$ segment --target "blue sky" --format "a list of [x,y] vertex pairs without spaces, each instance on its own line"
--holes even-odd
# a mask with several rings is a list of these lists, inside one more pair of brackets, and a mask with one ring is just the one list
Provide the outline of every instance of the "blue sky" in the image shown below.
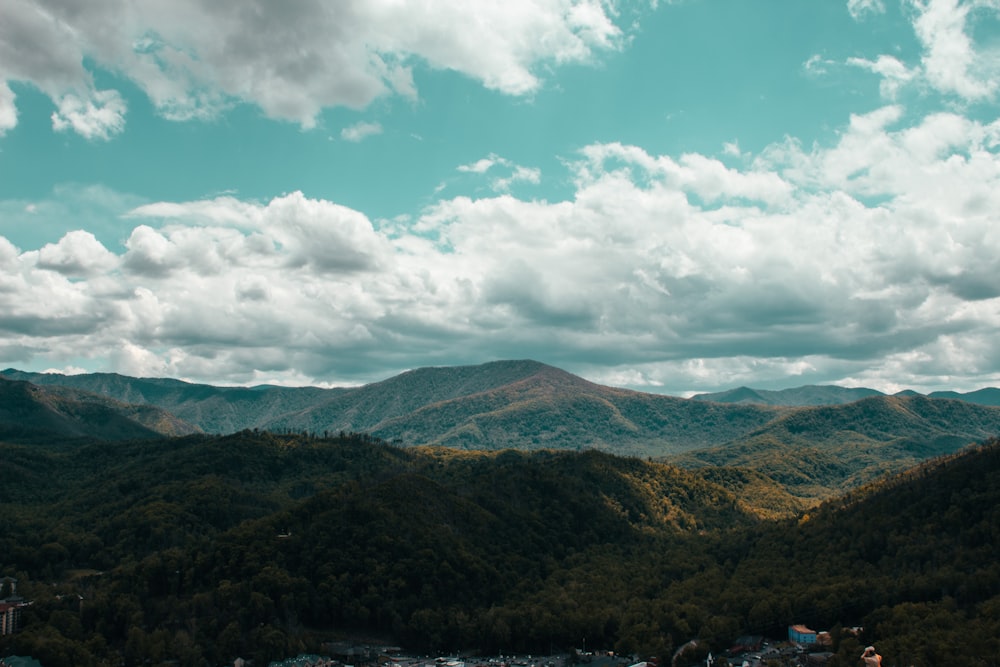
[[506,3],[366,0],[335,2],[108,0],[10,0],[0,13],[0,364],[29,370],[106,371],[216,383],[358,384],[422,366],[532,357],[607,384],[678,394],[746,385],[770,389],[812,383],[964,390],[1000,384],[1000,251],[1000,119],[1000,4],[995,0],[832,0],[828,2],[717,0],[519,0]]

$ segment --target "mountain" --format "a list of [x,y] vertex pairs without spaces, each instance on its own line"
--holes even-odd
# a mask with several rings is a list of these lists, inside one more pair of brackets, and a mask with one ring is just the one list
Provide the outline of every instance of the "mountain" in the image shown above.
[[[845,404],[866,398],[886,395],[876,390],[867,388],[849,388],[832,385],[809,385],[781,390],[767,390],[744,387],[713,393],[705,393],[692,396],[692,400],[722,403],[749,404],[792,407],[799,406],[815,406]],[[955,400],[987,406],[1000,406],[1000,389],[989,387],[965,393],[950,391],[938,391],[927,394],[928,398]],[[918,392],[911,390],[903,390],[893,395],[900,397],[922,396]]]
[[716,393],[699,394],[692,396],[692,400],[725,403],[743,403],[778,406],[814,406],[844,404],[865,398],[884,395],[877,390],[865,388],[848,388],[832,385],[808,385],[800,387],[778,390],[766,390],[743,387]]
[[996,388],[983,388],[967,393],[962,393],[946,391],[933,392],[927,396],[934,398],[941,398],[964,401],[981,405],[994,406],[1000,406],[1000,389]]
[[597,449],[622,454],[653,456],[725,442],[774,419],[775,411],[757,406],[722,406],[696,403],[673,397],[600,386],[551,366],[531,361],[494,362],[478,366],[417,370],[334,397],[321,405],[275,420],[269,427],[313,432],[362,430],[387,440],[412,444],[445,446],[462,449]]
[[[689,468],[726,467],[729,486],[763,515],[777,516],[801,509],[874,478],[1000,433],[1000,408],[964,400],[908,395],[886,396],[872,390],[809,386],[777,393],[741,388],[728,394],[729,401],[679,398],[601,386],[541,362],[520,359],[467,366],[417,369],[367,386],[336,389],[267,387],[228,388],[157,379],[139,379],[110,374],[68,376],[7,371],[3,374],[55,387],[61,383],[161,408],[210,433],[253,429],[321,435],[360,432],[407,446],[439,446],[462,450],[541,449],[576,450],[595,449],[616,454],[664,459]],[[982,389],[970,398],[987,403],[993,393]],[[772,403],[825,403],[811,406],[768,405]]]
[[100,395],[58,386],[42,387],[26,382],[15,381],[0,377],[0,439],[10,442],[32,441],[73,438],[98,438],[112,440],[147,439],[195,433],[197,428],[154,406],[126,404]]
[[222,388],[170,380],[138,379],[112,374],[66,375],[3,371],[2,376],[47,385],[64,385],[103,393],[119,400],[155,405],[208,432],[223,433],[252,429],[317,433],[364,432],[409,445],[438,445],[470,449],[593,448],[634,455],[655,456],[726,442],[768,422],[776,415],[773,409],[759,406],[698,403],[674,397],[605,387],[533,360],[491,362],[483,365],[418,369],[362,387],[340,389],[296,388]]
[[901,471],[927,459],[957,451],[966,445],[996,436],[1000,431],[1000,409],[956,400],[933,399],[922,396],[878,396],[842,405],[792,409],[783,413],[762,428],[746,434],[724,445],[667,457],[671,462],[688,467],[715,466],[734,466],[760,472],[779,482],[795,495],[806,498],[829,497],[888,473]]
[[110,373],[66,375],[54,373],[37,373],[6,369],[0,375],[9,379],[26,381],[41,386],[63,386],[103,395],[125,403],[153,405],[171,413],[180,419],[210,433],[228,433],[250,428],[265,428],[269,420],[291,411],[299,410],[341,390],[327,390],[311,387],[292,388],[278,387],[221,387],[190,383],[174,379],[136,378]]

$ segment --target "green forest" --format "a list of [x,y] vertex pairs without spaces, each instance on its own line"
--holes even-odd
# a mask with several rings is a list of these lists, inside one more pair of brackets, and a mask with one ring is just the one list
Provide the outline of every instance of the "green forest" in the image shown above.
[[[876,642],[888,665],[999,665],[1000,648],[1000,442],[995,440],[873,482],[788,518],[767,518],[775,489],[739,469],[687,470],[659,462],[592,451],[470,452],[441,448],[401,448],[364,434],[342,433],[332,438],[247,430],[228,436],[205,435],[112,442],[80,439],[0,445],[0,575],[17,578],[17,593],[33,602],[22,614],[20,633],[0,639],[0,654],[32,655],[46,667],[149,664],[224,665],[239,655],[261,665],[303,652],[318,652],[323,641],[355,637],[376,638],[430,655],[463,650],[494,653],[566,651],[580,645],[669,662],[676,648],[697,637],[700,651],[721,654],[742,634],[783,638],[792,622],[831,632],[833,665],[855,665],[865,643]],[[843,629],[863,626],[860,637]],[[704,655],[685,655],[690,665]]]

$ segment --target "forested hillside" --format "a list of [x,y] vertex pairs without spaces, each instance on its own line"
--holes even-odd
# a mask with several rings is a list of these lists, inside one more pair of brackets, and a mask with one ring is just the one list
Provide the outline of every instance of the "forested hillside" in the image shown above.
[[952,453],[971,443],[984,440],[1000,432],[1000,409],[965,402],[914,396],[908,397],[885,396],[863,399],[849,404],[792,409],[778,416],[764,427],[724,445],[666,457],[670,462],[687,467],[726,466],[743,468],[764,474],[783,485],[788,492],[803,499],[822,499],[831,497],[886,474],[905,470],[930,458]]
[[199,431],[196,427],[155,406],[124,403],[104,396],[60,386],[41,387],[27,382],[9,380],[0,376],[0,440],[13,441],[37,440],[42,441],[63,438],[98,438],[112,440],[122,440],[190,434]]
[[101,395],[128,404],[156,406],[208,433],[231,433],[247,428],[262,427],[268,420],[289,412],[301,410],[342,390],[307,387],[286,388],[282,387],[219,387],[190,383],[168,378],[135,378],[112,373],[101,373],[70,375],[54,373],[32,373],[8,369],[0,373],[4,378],[29,382],[42,387],[65,387]]
[[[642,656],[666,656],[693,637],[717,655],[738,636],[750,632],[781,636],[790,622],[833,630],[841,666],[855,663],[860,642],[877,640],[883,655],[918,666],[942,665],[962,641],[963,659],[973,665],[998,661],[1000,570],[995,557],[1000,547],[1000,446],[995,442],[869,486],[789,520],[766,521],[732,490],[761,481],[734,473],[709,476],[659,463],[595,452],[461,452],[451,449],[399,448],[363,435],[329,438],[244,432],[226,437],[201,435],[153,441],[0,445],[4,479],[0,528],[0,574],[18,577],[18,592],[33,599],[20,634],[2,641],[0,650],[35,655],[48,667],[175,659],[183,665],[224,664],[239,655],[265,661],[318,647],[321,641],[351,635],[380,636],[415,650],[537,651],[586,643]],[[838,628],[859,625],[867,629],[859,639],[842,634]]]
[[[262,387],[252,388],[213,387],[163,379],[135,379],[109,373],[71,376],[4,371],[4,376],[37,382],[51,392],[65,386],[96,392],[114,400],[137,403],[133,410],[159,408],[207,432],[226,433],[247,429],[327,435],[360,431],[403,446],[442,446],[465,450],[598,450],[620,455],[648,457],[688,467],[719,466],[738,468],[780,482],[788,498],[773,498],[774,510],[803,508],[870,480],[1000,433],[1000,407],[985,405],[993,394],[989,389],[962,396],[971,400],[931,399],[921,396],[885,396],[869,390],[834,387],[807,387],[768,394],[784,397],[779,402],[811,401],[831,404],[796,407],[692,400],[601,386],[537,361],[496,361],[482,365],[417,369],[367,386],[338,389]],[[734,392],[744,397],[761,394],[746,388]],[[846,403],[847,397],[870,396]]]
[[761,427],[778,414],[772,407],[711,404],[596,385],[559,369],[533,360],[491,362],[483,365],[419,369],[361,387],[336,389],[265,387],[253,388],[214,387],[161,379],[137,379],[111,374],[67,375],[26,373],[8,369],[2,375],[47,386],[68,386],[106,395],[117,400],[155,405],[211,433],[229,433],[245,429],[322,434],[365,432],[406,445],[441,445],[463,449],[598,449],[624,455],[658,456],[724,443]]

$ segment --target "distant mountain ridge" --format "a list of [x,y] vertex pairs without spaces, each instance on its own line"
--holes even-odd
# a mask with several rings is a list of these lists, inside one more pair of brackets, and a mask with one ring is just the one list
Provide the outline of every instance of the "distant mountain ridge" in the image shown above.
[[[725,403],[765,405],[790,407],[797,406],[813,406],[846,404],[869,397],[889,395],[874,389],[859,387],[843,387],[835,385],[806,385],[798,387],[776,390],[755,389],[743,386],[733,389],[720,392],[699,394],[692,396],[692,400]],[[924,395],[912,390],[904,390],[892,395],[905,397],[914,396],[925,396],[929,398],[957,400],[987,406],[1000,406],[1000,389],[989,387],[965,393],[950,391],[938,391]]]
[[192,384],[175,380],[135,378],[113,374],[59,375],[5,370],[0,375],[45,386],[58,385],[104,394],[117,400],[154,405],[207,432],[226,433],[249,429],[321,433],[367,432],[387,440],[400,440],[409,445],[429,444],[471,449],[593,448],[628,454],[657,455],[728,441],[775,418],[773,407],[698,404],[680,398],[602,386],[535,360],[496,361],[474,366],[422,368],[358,388],[234,388]]
[[725,403],[735,403],[780,406],[811,406],[843,404],[874,396],[883,396],[883,393],[873,389],[863,388],[847,388],[834,385],[807,385],[801,387],[778,390],[753,389],[745,386],[721,392],[694,395],[691,400]]
[[[770,479],[791,496],[775,496],[776,513],[798,502],[805,506],[884,474],[904,469],[924,460],[1000,434],[1000,407],[991,404],[1000,390],[985,390],[939,398],[909,392],[890,397],[874,390],[816,386],[773,392],[746,388],[688,399],[603,386],[537,361],[516,360],[469,366],[424,368],[355,388],[217,387],[166,379],[141,379],[112,374],[65,375],[3,371],[0,375],[54,390],[94,392],[114,401],[137,403],[130,410],[154,407],[183,423],[213,434],[249,430],[326,435],[361,432],[405,446],[435,446],[469,450],[592,450],[664,460],[693,469],[728,468],[733,473],[719,473],[736,489],[752,488],[764,493]],[[97,428],[86,433],[102,438]]]
[[338,390],[326,390],[313,387],[290,388],[278,387],[247,388],[243,387],[219,387],[163,378],[137,378],[111,373],[66,375],[54,373],[35,373],[8,369],[0,372],[0,377],[29,382],[41,386],[62,386],[102,395],[124,403],[153,405],[167,411],[209,433],[227,433],[264,425],[269,417],[305,407],[321,396]]

